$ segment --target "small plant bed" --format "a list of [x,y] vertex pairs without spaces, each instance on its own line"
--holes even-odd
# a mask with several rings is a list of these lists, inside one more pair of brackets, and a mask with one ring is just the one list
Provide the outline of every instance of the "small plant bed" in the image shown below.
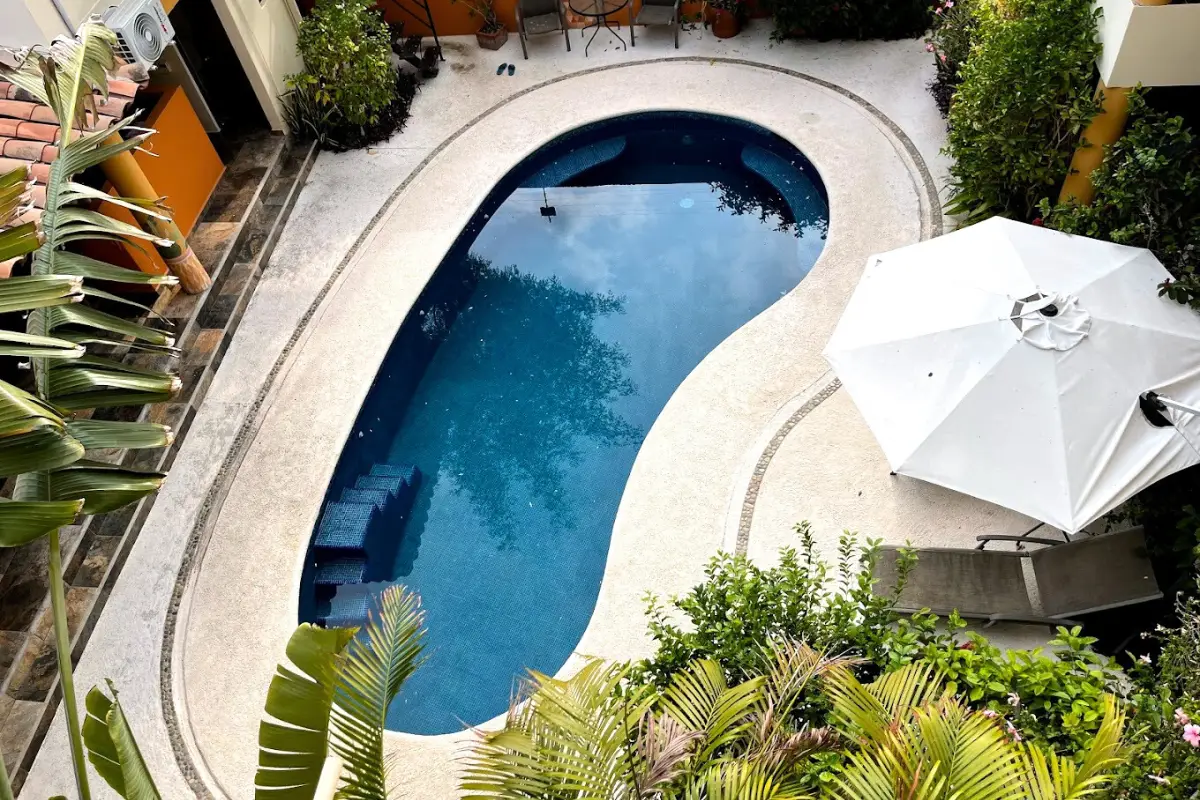
[[[393,48],[410,46],[402,34],[396,37],[369,0],[318,0],[311,13],[299,26],[298,48],[306,67],[305,71],[289,76],[286,110],[289,126],[300,135],[315,140],[324,150],[341,151],[368,146],[388,139],[403,127],[409,115],[409,108],[417,90],[417,78],[414,73],[398,70],[393,64]],[[428,69],[429,74],[436,74],[436,69]]]

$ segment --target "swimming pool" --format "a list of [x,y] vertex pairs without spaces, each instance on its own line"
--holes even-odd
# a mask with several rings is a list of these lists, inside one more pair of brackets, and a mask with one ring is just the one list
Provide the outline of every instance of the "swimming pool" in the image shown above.
[[618,504],[639,445],[676,387],[710,350],[803,279],[822,248],[829,213],[821,183],[797,149],[762,129],[728,119],[691,114],[649,113],[598,123],[558,139],[523,162],[495,188],[444,260],[398,334],[367,398],[328,490],[302,582],[301,619],[348,625],[360,620],[371,592],[385,583],[402,582],[421,595],[428,622],[428,659],[388,711],[388,728],[422,734],[447,733],[503,712],[515,678],[529,668],[553,674],[576,646],[594,608]]

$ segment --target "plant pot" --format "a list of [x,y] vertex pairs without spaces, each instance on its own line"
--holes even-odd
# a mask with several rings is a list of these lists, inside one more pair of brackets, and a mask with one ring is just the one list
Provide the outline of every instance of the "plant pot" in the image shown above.
[[720,9],[714,9],[711,24],[712,31],[715,36],[723,39],[730,38],[736,35],[740,32],[740,21],[735,13]]
[[506,43],[508,36],[508,31],[505,27],[493,32],[478,31],[476,34],[477,41],[480,47],[489,50],[498,50]]

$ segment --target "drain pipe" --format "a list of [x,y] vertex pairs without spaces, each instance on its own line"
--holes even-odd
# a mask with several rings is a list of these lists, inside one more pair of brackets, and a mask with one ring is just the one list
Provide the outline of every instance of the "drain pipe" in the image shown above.
[[52,4],[65,27],[67,31],[67,35],[71,35],[75,32],[76,28],[63,4],[63,0],[51,0]]

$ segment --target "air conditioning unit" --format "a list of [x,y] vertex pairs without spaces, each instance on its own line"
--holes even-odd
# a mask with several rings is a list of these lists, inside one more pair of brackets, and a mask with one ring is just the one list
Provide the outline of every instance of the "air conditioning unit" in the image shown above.
[[175,36],[174,29],[160,0],[126,0],[119,5],[110,8],[103,14],[103,22],[116,34],[118,41],[117,54],[129,63],[139,63],[148,69],[153,67]]

